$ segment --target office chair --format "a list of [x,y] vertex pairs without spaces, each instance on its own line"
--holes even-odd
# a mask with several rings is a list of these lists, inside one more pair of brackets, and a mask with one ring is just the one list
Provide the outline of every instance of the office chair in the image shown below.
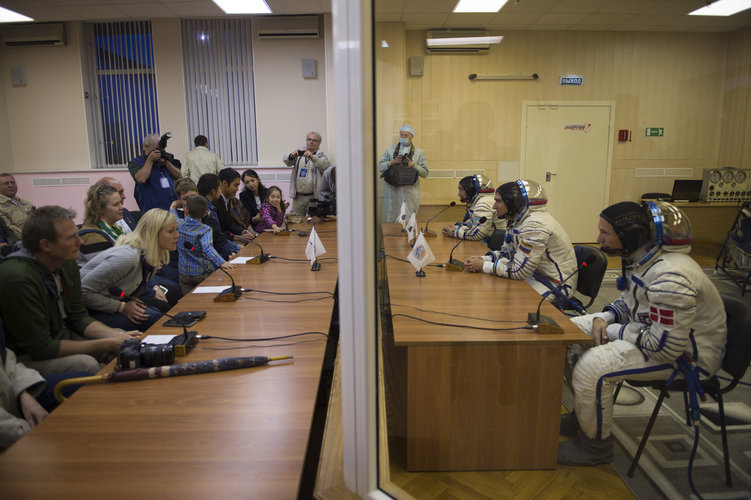
[[[562,303],[561,310],[575,310],[581,314],[585,314],[588,307],[590,307],[596,298],[598,293],[607,268],[607,258],[603,252],[599,249],[594,247],[575,245],[574,249],[577,260],[577,267],[580,269],[577,278],[577,285],[576,292],[589,297],[589,301],[584,305],[580,299],[573,297],[567,298],[561,294],[555,294],[560,299],[558,303]],[[582,263],[589,257],[594,257],[594,262],[582,268]]]
[[[732,487],[726,425],[723,400],[723,394],[733,390],[744,375],[751,362],[751,305],[737,297],[721,294],[727,317],[727,331],[726,352],[722,364],[722,370],[733,378],[723,386],[719,376],[715,375],[708,379],[701,379],[700,384],[705,393],[709,395],[717,402],[721,431],[726,482],[727,486]],[[682,391],[686,410],[687,425],[691,425],[685,379],[675,379],[668,388],[665,380],[644,381],[640,380],[625,380],[633,387],[647,387],[661,391],[627,475],[632,478],[664,399],[669,396],[669,391]],[[613,401],[615,402],[621,387],[622,381],[617,387],[614,394]]]
[[487,245],[490,250],[501,250],[504,243],[505,235],[506,231],[501,229],[496,229],[493,233],[488,240]]
[[580,269],[577,279],[577,292],[586,296],[590,299],[585,306],[578,299],[574,299],[584,310],[592,305],[597,296],[608,265],[607,258],[603,252],[599,249],[594,247],[577,245],[574,248],[577,260],[577,265],[580,266],[585,260],[591,256],[595,258],[594,263]]

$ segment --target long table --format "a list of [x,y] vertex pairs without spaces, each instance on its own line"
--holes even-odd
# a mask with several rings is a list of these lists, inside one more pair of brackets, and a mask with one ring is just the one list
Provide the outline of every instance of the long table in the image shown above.
[[[273,363],[264,367],[180,377],[84,387],[0,457],[0,481],[3,498],[197,498],[295,498],[299,490],[316,406],[327,343],[324,335],[312,335],[300,338],[250,343],[203,339],[181,362],[254,355],[272,356],[293,355],[295,360]],[[170,311],[205,310],[208,316],[189,329],[201,334],[237,338],[262,338],[309,331],[328,333],[336,301],[329,295],[275,296],[254,291],[231,303],[213,303],[213,295],[189,294]],[[284,292],[335,292],[337,273],[336,242],[335,222],[316,227],[327,252],[320,271],[312,272],[309,261],[293,262],[275,258],[261,265],[241,265],[230,271],[238,285],[256,290]],[[263,234],[256,240],[274,257],[305,259],[306,239],[293,232],[289,237]],[[217,271],[201,285],[228,286],[229,278]],[[180,333],[158,322],[147,334]],[[258,247],[248,244],[239,255],[258,255]],[[309,231],[305,224],[296,227]],[[110,363],[102,372],[113,369]]]
[[[565,333],[542,335],[524,328],[528,313],[536,310],[541,297],[526,283],[479,273],[453,272],[437,267],[426,267],[424,278],[416,277],[413,265],[401,261],[411,252],[406,237],[398,224],[383,224],[383,233],[394,345],[407,348],[407,469],[412,471],[540,469],[556,467],[560,410],[566,343],[590,343],[590,338],[545,300],[541,313],[553,317]],[[439,236],[427,240],[439,263],[445,262],[457,240]],[[465,241],[454,251],[454,258],[462,260],[471,255],[483,255],[488,250],[482,243]],[[510,329],[503,331],[472,329],[467,327]]]

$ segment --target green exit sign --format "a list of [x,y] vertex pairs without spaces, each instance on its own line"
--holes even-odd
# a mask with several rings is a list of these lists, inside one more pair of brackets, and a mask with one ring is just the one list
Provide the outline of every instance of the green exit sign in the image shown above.
[[664,127],[647,127],[646,129],[645,136],[648,137],[663,137],[664,135]]

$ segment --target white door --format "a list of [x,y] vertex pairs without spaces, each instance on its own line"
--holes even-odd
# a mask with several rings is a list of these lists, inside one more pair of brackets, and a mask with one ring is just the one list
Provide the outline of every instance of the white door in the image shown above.
[[612,122],[614,114],[614,103],[602,103],[561,102],[557,103],[524,103],[522,129],[521,178],[537,181],[544,187],[548,196],[548,210],[560,223],[574,243],[596,242],[598,215],[608,202],[610,186],[610,170],[612,150]]

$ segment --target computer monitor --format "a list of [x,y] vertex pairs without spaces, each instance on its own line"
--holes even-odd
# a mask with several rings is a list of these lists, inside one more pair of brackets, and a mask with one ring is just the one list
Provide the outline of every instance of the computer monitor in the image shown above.
[[703,182],[702,180],[675,179],[671,197],[674,202],[679,202],[683,201],[694,202],[699,201],[701,191]]

